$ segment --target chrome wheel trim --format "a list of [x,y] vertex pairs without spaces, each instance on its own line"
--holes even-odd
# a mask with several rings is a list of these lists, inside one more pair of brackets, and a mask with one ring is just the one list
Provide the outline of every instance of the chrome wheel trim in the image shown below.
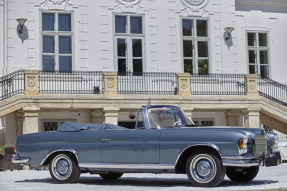
[[190,168],[191,176],[198,182],[203,183],[207,183],[211,181],[215,177],[217,169],[215,162],[209,155],[204,154],[200,154],[193,158],[192,162],[191,160]]
[[51,167],[53,175],[58,179],[60,180],[64,180],[70,177],[70,176],[72,172],[72,163],[70,159],[65,155],[61,154],[63,155],[59,155],[55,158],[54,159],[52,163],[52,167]]

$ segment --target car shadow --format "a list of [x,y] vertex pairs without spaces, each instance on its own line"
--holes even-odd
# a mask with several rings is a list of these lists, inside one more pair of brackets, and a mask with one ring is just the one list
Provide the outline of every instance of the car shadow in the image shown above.
[[[117,180],[105,180],[99,177],[87,177],[83,176],[85,177],[80,177],[76,184],[95,185],[102,185],[111,186],[109,185],[118,186],[137,186],[160,187],[179,187],[177,186],[184,187],[190,187],[192,186],[188,179],[180,178],[175,179],[174,177],[173,179],[167,178],[150,178],[138,177],[140,178],[134,177],[123,177]],[[241,182],[234,182],[228,179],[224,179],[224,181],[217,187],[236,187],[241,186],[239,187],[258,186],[263,185],[274,184],[278,182],[279,181],[265,180],[255,180],[248,182],[243,183]],[[20,183],[41,183],[56,184],[54,180],[51,178],[47,178],[43,179],[27,179],[19,181],[15,181],[15,182]]]

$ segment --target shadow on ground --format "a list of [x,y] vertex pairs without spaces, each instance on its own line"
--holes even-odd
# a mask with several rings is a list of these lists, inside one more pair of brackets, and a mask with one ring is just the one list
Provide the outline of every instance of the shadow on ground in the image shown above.
[[[186,187],[190,187],[192,186],[188,179],[184,179],[178,178],[179,179],[159,178],[147,178],[141,177],[143,178],[131,177],[123,177],[117,180],[110,181],[97,177],[80,177],[80,178],[76,184],[96,185],[119,186],[137,186],[160,187],[179,187],[177,186]],[[234,182],[228,179],[224,179],[224,181],[218,186],[221,187],[239,187],[237,186],[244,187],[253,186],[268,185],[277,183],[279,181],[265,180],[252,180],[254,181],[244,183],[240,182]],[[43,179],[27,179],[20,181],[14,181],[17,183],[41,183],[58,184],[51,178],[47,178]]]

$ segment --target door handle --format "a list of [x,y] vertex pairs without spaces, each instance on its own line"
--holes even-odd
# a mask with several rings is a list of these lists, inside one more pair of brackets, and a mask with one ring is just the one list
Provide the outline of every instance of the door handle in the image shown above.
[[104,143],[107,143],[111,141],[111,139],[102,139],[103,144]]

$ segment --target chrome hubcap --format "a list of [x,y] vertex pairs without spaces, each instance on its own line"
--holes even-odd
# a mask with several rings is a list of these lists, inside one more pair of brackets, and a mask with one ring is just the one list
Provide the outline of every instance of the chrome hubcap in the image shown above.
[[216,170],[216,166],[214,160],[207,155],[202,155],[204,154],[200,155],[199,155],[193,159],[190,169],[192,173],[191,174],[194,178],[195,179],[199,182],[205,183],[210,181],[214,178]]
[[52,167],[52,171],[55,177],[59,179],[60,180],[64,180],[68,178],[71,174],[72,170],[72,164],[70,159],[65,155],[59,155],[53,160]]

